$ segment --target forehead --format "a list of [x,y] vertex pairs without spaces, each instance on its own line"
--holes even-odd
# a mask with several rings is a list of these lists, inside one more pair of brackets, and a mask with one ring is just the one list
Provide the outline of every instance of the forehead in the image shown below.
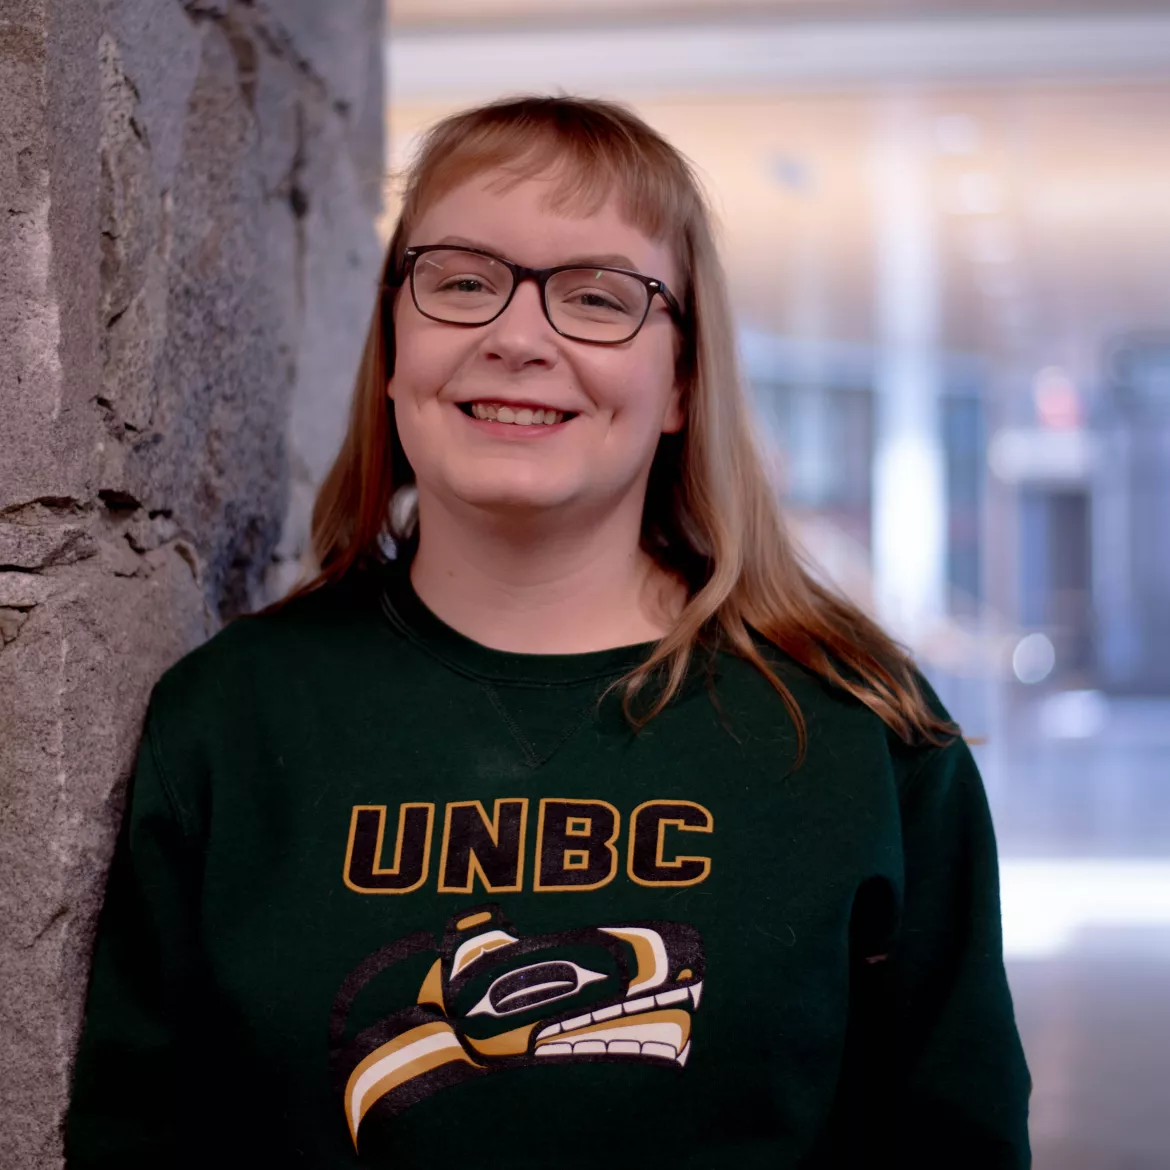
[[563,199],[563,184],[551,177],[517,179],[497,170],[470,178],[433,201],[416,220],[407,242],[412,245],[439,243],[449,238],[493,251],[514,262],[534,267],[546,267],[590,257],[623,256],[638,270],[671,283],[676,275],[669,245],[646,235],[624,216],[616,192],[590,205]]

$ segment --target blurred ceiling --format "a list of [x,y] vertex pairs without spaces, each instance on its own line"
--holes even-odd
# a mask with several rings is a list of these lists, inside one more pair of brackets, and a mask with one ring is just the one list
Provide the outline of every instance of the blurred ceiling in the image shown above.
[[[743,324],[780,336],[838,344],[870,344],[877,336],[874,154],[891,107],[908,110],[922,137],[920,168],[932,221],[925,227],[937,253],[939,337],[948,351],[981,355],[990,362],[1006,412],[1040,368],[1059,364],[1090,389],[1100,376],[1101,356],[1114,337],[1130,330],[1170,328],[1170,22],[1151,56],[1127,60],[1128,38],[1072,40],[1077,21],[1056,19],[1073,6],[1053,3],[1028,7],[1054,14],[1031,24],[1035,50],[1051,67],[1028,73],[1026,56],[1008,72],[939,72],[937,59],[924,59],[920,69],[833,77],[833,42],[825,24],[816,84],[762,76],[738,88],[696,83],[695,72],[662,47],[653,85],[623,74],[623,53],[643,56],[654,47],[653,32],[632,51],[629,36],[603,19],[590,29],[543,33],[571,59],[586,31],[601,47],[597,84],[566,87],[627,100],[693,159],[713,197],[737,311]],[[427,33],[390,32],[391,158],[401,167],[424,126],[455,108],[495,94],[545,87],[527,80],[523,28],[477,37],[457,19],[446,35],[437,25],[439,11],[510,19],[551,6],[530,0],[398,1],[396,22],[423,11],[431,14]],[[969,48],[972,27],[1011,35],[1006,23],[963,24],[950,3],[849,5],[843,0],[748,5],[626,0],[622,12],[687,11],[708,20],[737,8],[815,14],[947,12],[953,19],[928,22],[946,45]],[[412,54],[435,83],[418,88],[393,76],[394,62]],[[607,16],[617,2],[561,0],[557,11]],[[463,53],[491,56],[491,74],[467,86]],[[1132,28],[1123,17],[1107,22],[1097,15],[1083,30]],[[1051,64],[1059,38],[1076,50],[1059,69]],[[840,44],[857,46],[858,25],[843,19]],[[1005,11],[1007,4],[962,5],[963,15]],[[1020,49],[1018,39],[1002,46],[1001,59]]]
[[1104,0],[952,0],[389,0],[388,7],[391,27],[401,29],[442,28],[457,24],[463,27],[570,23],[637,22],[764,17],[785,20],[835,20],[927,16],[954,16],[1101,13],[1145,13],[1166,11],[1165,0],[1128,0],[1120,5]]
[[421,30],[391,28],[386,53],[392,101],[444,100],[471,101],[516,89],[645,95],[747,94],[799,87],[808,89],[917,83],[962,84],[977,81],[1170,77],[1170,7],[1158,13],[957,14],[881,19],[804,20],[700,18],[657,24],[626,24],[605,20],[566,26],[535,22],[470,27],[458,21]]

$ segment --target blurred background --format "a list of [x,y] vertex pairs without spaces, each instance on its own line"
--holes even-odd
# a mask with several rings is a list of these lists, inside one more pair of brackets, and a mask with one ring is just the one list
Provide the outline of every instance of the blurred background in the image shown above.
[[802,542],[826,573],[908,643],[975,746],[998,827],[1008,968],[1033,1077],[1033,1141],[1039,1170],[1153,1170],[1170,1164],[1170,4],[1049,0],[819,0],[394,0],[386,40],[389,161],[401,168],[425,127],[456,107],[512,92],[557,91],[623,99],[687,153],[707,185],[718,219],[760,438]]

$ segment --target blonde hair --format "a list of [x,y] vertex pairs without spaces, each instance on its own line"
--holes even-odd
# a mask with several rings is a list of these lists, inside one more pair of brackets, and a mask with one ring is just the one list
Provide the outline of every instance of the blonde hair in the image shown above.
[[[339,579],[359,563],[382,558],[394,493],[414,478],[399,439],[386,386],[393,367],[392,289],[409,235],[425,207],[471,177],[502,169],[515,178],[553,176],[553,206],[589,212],[615,196],[628,223],[674,248],[687,324],[678,359],[687,424],[679,435],[663,435],[651,470],[641,535],[648,553],[687,584],[688,599],[672,628],[647,661],[621,680],[626,716],[639,727],[663,709],[680,688],[697,647],[723,647],[751,663],[777,691],[798,728],[798,760],[805,752],[807,731],[798,704],[752,637],[754,632],[809,670],[857,697],[903,739],[939,742],[959,729],[937,717],[922,696],[911,656],[857,607],[815,579],[791,541],[752,439],[748,410],[739,380],[730,305],[702,190],[686,158],[631,111],[615,103],[578,98],[531,96],[503,100],[448,116],[429,130],[408,172],[401,213],[386,254],[378,302],[367,334],[344,442],[318,493],[312,516],[311,541],[317,571],[285,600]],[[644,713],[634,716],[633,702],[652,680],[661,681]]]

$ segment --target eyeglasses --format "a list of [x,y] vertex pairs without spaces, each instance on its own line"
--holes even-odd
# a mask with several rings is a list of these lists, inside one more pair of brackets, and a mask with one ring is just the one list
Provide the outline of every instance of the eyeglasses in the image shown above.
[[533,279],[540,290],[543,310],[552,328],[569,339],[599,344],[620,344],[631,340],[645,323],[654,296],[660,294],[677,323],[684,319],[680,305],[663,282],[629,270],[603,266],[564,265],[539,270],[518,265],[482,250],[441,245],[426,245],[405,249],[400,285],[408,269],[413,302],[422,315],[439,322],[472,327],[487,325],[505,312],[521,280]]

